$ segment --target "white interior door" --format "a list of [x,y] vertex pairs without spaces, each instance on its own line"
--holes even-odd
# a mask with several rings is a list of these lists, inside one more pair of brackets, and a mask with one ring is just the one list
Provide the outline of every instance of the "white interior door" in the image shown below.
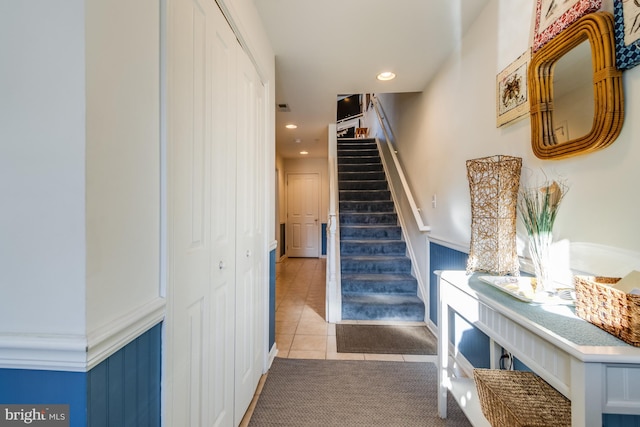
[[237,56],[240,49],[234,34],[226,22],[222,14],[218,12],[216,16],[216,24],[211,43],[212,61],[211,74],[211,94],[206,104],[211,105],[212,119],[212,169],[211,173],[212,179],[211,234],[212,244],[210,296],[211,302],[209,349],[208,401],[207,406],[209,414],[207,426],[227,426],[240,423],[235,418],[235,337],[236,273],[235,268],[236,232],[236,164],[237,74]]
[[167,290],[168,309],[166,322],[167,334],[167,364],[165,382],[168,393],[167,404],[168,425],[200,426],[207,423],[209,333],[211,250],[211,132],[212,126],[207,93],[211,80],[208,74],[211,58],[207,34],[213,30],[213,8],[206,2],[202,4],[195,0],[184,0],[176,3],[172,17],[174,28],[171,44],[172,59],[169,114],[169,221],[170,229],[168,241],[169,271],[170,278]]
[[238,422],[251,402],[262,372],[264,344],[264,289],[266,276],[261,244],[264,240],[264,229],[263,212],[255,207],[264,206],[264,142],[262,136],[264,127],[263,100],[263,87],[253,65],[248,57],[242,50],[238,52],[238,106],[237,129],[237,195],[236,236],[237,240],[236,259],[236,300],[235,383],[236,417]]
[[319,257],[319,174],[301,174],[293,173],[287,175],[287,221],[288,225],[287,242],[287,255],[291,257]]

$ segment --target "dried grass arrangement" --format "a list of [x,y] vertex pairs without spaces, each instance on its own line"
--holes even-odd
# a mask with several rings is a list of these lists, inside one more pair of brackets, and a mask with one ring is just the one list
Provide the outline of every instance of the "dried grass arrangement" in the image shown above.
[[553,236],[553,228],[560,204],[568,188],[564,183],[559,183],[555,180],[550,183],[546,183],[540,187],[522,189],[519,193],[518,204],[518,210],[520,218],[528,234],[530,255],[534,266],[536,278],[540,289],[553,292],[555,290],[549,273],[551,266],[550,253]]
[[519,263],[516,244],[516,211],[522,162],[521,158],[502,155],[497,155],[466,161],[467,175],[470,187],[472,219],[471,228],[471,242],[469,255],[467,263],[467,273],[478,271],[501,275],[511,274],[519,276]]

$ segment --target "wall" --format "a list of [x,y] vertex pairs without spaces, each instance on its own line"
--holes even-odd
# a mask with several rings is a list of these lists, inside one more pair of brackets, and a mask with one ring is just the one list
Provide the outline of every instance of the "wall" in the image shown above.
[[[162,303],[148,305],[159,297],[160,132],[159,115],[159,3],[155,1],[136,2],[135,7],[121,1],[73,0],[64,2],[1,2],[0,7],[0,54],[4,60],[0,72],[0,173],[4,206],[0,211],[0,361],[0,402],[30,404],[69,404],[71,426],[87,426],[87,406],[109,404],[87,390],[92,364],[119,362],[108,358],[161,320]],[[136,404],[130,416],[159,415],[159,398],[154,408]],[[160,326],[155,326],[156,345],[149,348],[148,354],[159,361]],[[142,388],[138,368],[127,372],[127,378]],[[154,375],[146,376],[159,385],[159,363]],[[138,388],[137,397],[143,400],[148,389]]]
[[277,198],[275,201],[276,205],[275,209],[276,211],[276,238],[278,242],[277,258],[275,259],[279,260],[286,242],[282,241],[282,237],[280,232],[281,228],[281,224],[286,224],[286,188],[285,184],[286,180],[284,160],[282,157],[276,156],[277,182]]
[[[0,347],[22,347],[29,334],[38,334],[40,343],[44,340],[71,340],[80,348],[84,347],[85,317],[85,164],[85,131],[84,8],[82,0],[63,1],[0,2],[0,55],[3,59],[0,71],[0,190],[3,199],[0,214],[0,343]],[[0,362],[13,357],[0,351]]]
[[[530,185],[540,180],[541,170],[551,177],[561,176],[570,187],[558,215],[554,232],[556,240],[569,239],[574,246],[585,243],[613,247],[635,253],[640,252],[636,220],[640,215],[640,204],[635,187],[640,179],[640,169],[637,165],[640,154],[640,146],[634,142],[640,132],[640,126],[633,118],[640,114],[640,66],[624,73],[626,121],[619,137],[614,144],[604,150],[563,160],[543,161],[536,158],[530,149],[530,126],[528,118],[502,128],[495,127],[495,75],[527,49],[533,2],[526,0],[494,0],[489,2],[476,21],[462,39],[457,49],[422,93],[383,96],[382,101],[386,111],[391,116],[397,138],[399,154],[413,188],[420,189],[413,195],[425,214],[427,223],[432,227],[431,237],[445,242],[456,248],[468,248],[470,237],[470,205],[465,160],[499,154],[523,157],[523,185]],[[437,195],[437,208],[431,208],[431,197]],[[522,252],[522,240],[518,248]]]
[[156,0],[130,2],[125,0],[107,1],[86,1],[86,47],[87,92],[86,129],[87,298],[87,331],[91,348],[122,327],[116,320],[129,316],[141,316],[148,303],[160,297],[160,152],[160,3]]

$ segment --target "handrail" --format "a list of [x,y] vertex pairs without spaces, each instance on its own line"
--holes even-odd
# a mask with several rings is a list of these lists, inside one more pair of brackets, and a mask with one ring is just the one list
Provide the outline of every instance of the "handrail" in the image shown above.
[[397,155],[397,151],[395,148],[395,137],[381,103],[377,96],[373,95],[373,104],[376,115],[389,146],[389,150],[406,196],[418,228],[422,232],[427,232],[431,230],[430,226],[425,225],[420,214],[420,208],[417,207],[410,188]]
[[326,317],[328,322],[333,323],[341,321],[342,304],[341,295],[340,256],[339,225],[338,217],[339,209],[338,173],[337,158],[337,139],[336,124],[330,124],[328,131],[328,156],[329,196],[329,205],[327,235],[327,252],[326,275],[327,286],[326,299]]

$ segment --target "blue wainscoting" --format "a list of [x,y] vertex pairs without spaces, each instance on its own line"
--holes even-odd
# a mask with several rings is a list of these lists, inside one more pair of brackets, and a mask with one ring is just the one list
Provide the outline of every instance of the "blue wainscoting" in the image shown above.
[[69,405],[69,426],[74,427],[84,427],[88,424],[86,411],[87,403],[86,372],[72,372],[18,369],[0,369],[0,404],[60,404]]
[[4,404],[62,404],[69,405],[69,421],[71,427],[127,426],[136,427],[160,427],[161,405],[161,324],[158,324],[115,353],[88,372],[75,372],[21,369],[0,369],[0,402]]
[[[468,322],[462,317],[452,310],[449,314],[450,333],[449,338],[469,362],[474,366],[480,368],[488,368],[490,364],[489,354],[490,346],[489,338],[483,333]],[[433,272],[437,270],[465,270],[468,254],[440,245],[434,243],[430,243],[430,270],[431,268],[429,293],[430,299],[430,318],[433,323],[437,325],[437,283],[438,285],[437,277]]]
[[326,255],[327,253],[327,223],[322,223],[321,226],[321,255]]
[[115,426],[146,427],[153,427],[160,426],[161,406],[161,351],[162,325],[158,324],[146,332],[88,372],[87,383],[88,393],[87,418],[89,427]]
[[275,326],[276,288],[276,251],[275,249],[270,252],[269,273],[269,347],[266,351],[270,351],[275,343]]
[[433,272],[437,270],[465,270],[468,254],[437,244],[430,243],[429,251],[430,255],[430,287],[429,291],[430,309],[430,320],[437,325],[437,277]]

